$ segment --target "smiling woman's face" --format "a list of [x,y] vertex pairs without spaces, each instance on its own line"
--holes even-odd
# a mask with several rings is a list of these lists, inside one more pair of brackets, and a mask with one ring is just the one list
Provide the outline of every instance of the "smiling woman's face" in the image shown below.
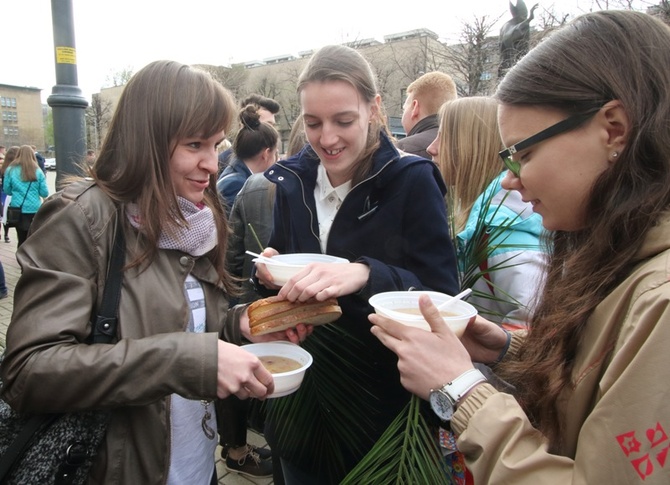
[[[585,222],[585,208],[595,180],[608,168],[607,130],[602,125],[602,113],[598,113],[582,126],[574,130],[552,137],[514,155],[514,160],[519,161],[521,167],[519,179],[508,172],[503,182],[504,189],[519,191],[523,200],[533,205],[533,211],[542,215],[544,227],[549,230],[573,231],[583,229]],[[498,117],[501,136],[505,146],[511,146],[568,117],[560,111],[537,107],[499,105]]]
[[367,141],[369,123],[378,108],[377,104],[365,102],[354,87],[346,81],[336,81],[312,82],[305,85],[300,94],[306,136],[310,144],[317,154],[328,174],[331,184],[338,186],[352,179],[354,166],[359,162]]
[[201,203],[204,198],[204,193],[209,185],[211,176],[217,173],[218,165],[218,157],[217,148],[226,134],[222,131],[208,138],[196,136],[178,140],[173,154],[169,163],[172,183],[177,195],[186,199],[195,204]]

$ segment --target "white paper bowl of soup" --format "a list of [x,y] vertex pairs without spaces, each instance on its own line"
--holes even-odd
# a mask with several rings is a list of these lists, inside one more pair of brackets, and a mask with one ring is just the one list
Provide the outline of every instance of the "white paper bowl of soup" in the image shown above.
[[[276,285],[284,285],[293,276],[299,272],[311,263],[346,263],[350,262],[346,259],[324,254],[316,253],[295,253],[291,254],[281,254],[273,256],[268,260],[258,260],[258,262],[265,264],[273,279]],[[277,264],[272,264],[272,260],[277,261]]]
[[307,368],[309,368],[313,361],[311,354],[299,346],[289,342],[266,342],[244,345],[242,348],[257,356],[263,364],[273,375],[275,387],[274,392],[267,398],[276,398],[288,395],[296,391],[300,386],[303,380]]
[[[438,306],[451,298],[448,294],[429,291],[393,291],[376,294],[369,299],[369,303],[374,308],[376,313],[386,316],[400,323],[430,331],[430,326],[419,311],[419,297],[423,294],[429,295],[434,304]],[[463,333],[470,319],[476,315],[477,311],[474,306],[461,300],[453,303],[446,311],[441,311],[444,322],[449,326],[456,335],[460,337]]]

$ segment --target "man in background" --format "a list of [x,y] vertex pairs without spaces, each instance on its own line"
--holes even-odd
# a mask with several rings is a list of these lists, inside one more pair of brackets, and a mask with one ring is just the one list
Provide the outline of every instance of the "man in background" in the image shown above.
[[424,74],[410,84],[407,88],[407,97],[403,107],[402,124],[407,136],[397,142],[397,147],[405,152],[431,159],[431,155],[426,150],[435,138],[439,129],[438,114],[441,105],[457,98],[456,86],[452,78],[447,74],[435,71]]
[[45,159],[42,154],[40,154],[37,150],[36,145],[31,145],[31,146],[33,150],[39,166],[45,175],[46,174],[45,161]]
[[[273,99],[257,94],[252,94],[244,98],[240,103],[240,109],[250,104],[255,104],[260,106],[261,108],[259,112],[260,116],[260,121],[275,126],[276,122],[275,115],[280,111],[280,105]],[[233,153],[232,146],[219,154],[218,163],[218,170],[217,179],[220,177],[224,169],[229,165],[232,160]]]
[[96,154],[94,150],[88,148],[85,159],[85,163],[88,168],[92,167],[94,163],[96,158]]

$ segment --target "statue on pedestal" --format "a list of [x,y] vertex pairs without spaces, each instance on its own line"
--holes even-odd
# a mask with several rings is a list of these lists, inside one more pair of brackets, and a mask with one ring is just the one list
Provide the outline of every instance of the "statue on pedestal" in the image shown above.
[[514,65],[516,61],[526,54],[529,48],[530,30],[530,23],[534,17],[534,12],[538,5],[536,3],[532,8],[529,16],[527,7],[523,0],[517,0],[515,6],[510,0],[509,5],[512,18],[503,25],[500,32],[500,62],[498,72],[498,78],[502,77],[508,69]]

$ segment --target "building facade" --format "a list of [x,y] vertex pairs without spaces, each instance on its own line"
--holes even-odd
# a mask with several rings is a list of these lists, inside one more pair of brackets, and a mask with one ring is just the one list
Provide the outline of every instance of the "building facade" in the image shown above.
[[[461,46],[448,46],[438,39],[438,35],[427,29],[417,29],[410,31],[397,33],[384,36],[383,41],[370,38],[347,43],[349,47],[357,49],[370,63],[375,73],[391,133],[399,139],[405,135],[400,119],[408,85],[423,74],[432,71],[440,71],[451,75],[459,88],[459,92],[465,95],[484,94],[489,92],[473,93],[470,84],[458,67],[474,56]],[[270,57],[260,60],[254,60],[230,66],[196,65],[208,72],[230,90],[238,100],[253,92],[277,100],[282,108],[277,117],[277,127],[281,136],[280,152],[284,152],[292,125],[300,114],[300,106],[296,89],[298,77],[315,50],[304,50],[295,55],[289,54]],[[106,115],[114,110],[123,86],[101,90],[94,98],[93,105],[98,113],[87,115],[90,141],[102,139],[110,116]],[[496,52],[490,52],[487,56],[491,65],[497,61]],[[494,40],[485,48],[493,50],[498,48]],[[480,76],[486,77],[486,73],[482,72]],[[235,133],[230,133],[231,140]],[[493,85],[494,80],[487,84]]]
[[48,151],[45,140],[45,118],[44,111],[41,101],[41,89],[0,84],[0,109],[2,116],[2,128],[0,132],[0,144],[7,146],[35,145],[40,152]]

